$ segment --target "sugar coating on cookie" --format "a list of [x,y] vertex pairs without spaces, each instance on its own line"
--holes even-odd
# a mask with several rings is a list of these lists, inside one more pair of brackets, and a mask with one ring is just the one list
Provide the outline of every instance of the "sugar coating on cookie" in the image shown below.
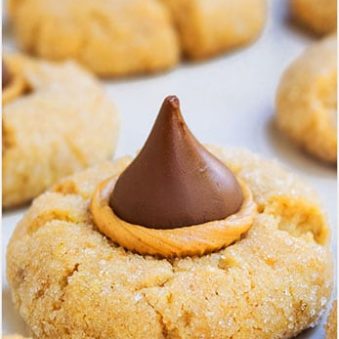
[[331,308],[325,327],[326,333],[326,339],[337,339],[337,301],[334,301]]
[[48,192],[37,198],[17,227],[9,244],[7,255],[7,274],[14,302],[21,315],[37,338],[93,338],[170,338],[174,337],[187,338],[199,337],[212,338],[253,338],[292,337],[307,327],[315,325],[324,311],[331,292],[332,280],[331,256],[327,246],[328,228],[316,196],[312,190],[297,178],[273,162],[265,160],[247,151],[236,149],[220,149],[210,146],[210,151],[229,166],[232,171],[250,187],[260,210],[251,229],[243,239],[224,249],[208,255],[168,260],[134,254],[114,244],[101,234],[93,223],[88,208],[92,196],[98,184],[108,177],[119,175],[132,160],[128,156],[113,163],[108,162],[61,180]]
[[[3,164],[3,206],[10,207],[27,202],[39,194],[60,178],[98,162],[111,158],[115,149],[118,132],[118,114],[113,104],[108,98],[101,86],[91,75],[72,62],[68,62],[61,64],[55,64],[34,60],[17,55],[5,56],[5,61],[10,69],[15,70],[24,81],[24,92],[13,92],[10,84],[5,90],[3,97],[11,100],[3,102],[3,152],[2,156]],[[7,91],[11,91],[11,99],[7,95]]]
[[24,1],[10,0],[9,5],[9,12],[17,38],[21,46],[27,51],[48,59],[57,60],[73,58],[101,76],[115,76],[159,71],[167,69],[175,65],[179,56],[179,49],[176,34],[167,11],[157,0],[110,0],[106,1],[80,0],[73,1],[63,0],[32,0]]
[[322,160],[333,163],[337,162],[337,53],[336,55],[337,45],[336,36],[331,36],[321,41],[316,43],[310,47],[298,58],[290,65],[283,75],[278,89],[276,102],[277,114],[277,122],[280,129],[292,140],[311,154]]
[[266,8],[267,4],[266,0],[211,0],[207,1],[203,0],[162,0],[170,9],[179,34],[184,54],[188,57],[194,59],[202,59],[210,57],[231,49],[250,43],[258,37],[264,26],[266,19]]
[[290,5],[292,13],[293,18],[301,25],[317,34],[327,34],[336,31],[337,25],[337,0],[290,0]]

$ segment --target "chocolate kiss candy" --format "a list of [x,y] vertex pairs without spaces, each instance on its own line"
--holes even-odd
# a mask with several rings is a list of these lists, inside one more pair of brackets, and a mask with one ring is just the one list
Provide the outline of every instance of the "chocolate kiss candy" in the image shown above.
[[2,89],[4,89],[11,81],[11,75],[8,70],[4,62],[2,60]]
[[116,183],[115,187],[110,199],[110,206],[120,218],[130,223],[157,229],[169,229],[200,224],[225,218],[237,212],[241,207],[243,200],[242,191],[232,172],[222,163],[204,148],[191,133],[184,121],[180,111],[178,98],[174,96],[168,96],[165,100],[151,132],[143,148],[135,159],[120,176]]

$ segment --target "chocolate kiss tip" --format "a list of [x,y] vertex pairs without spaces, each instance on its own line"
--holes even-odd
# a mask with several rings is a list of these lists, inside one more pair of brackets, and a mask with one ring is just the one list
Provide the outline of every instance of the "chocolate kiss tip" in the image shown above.
[[168,104],[172,106],[173,108],[178,109],[179,109],[180,103],[180,102],[177,96],[173,95],[169,96],[167,96],[164,101],[164,104]]
[[110,199],[110,206],[120,218],[130,223],[157,229],[169,229],[202,224],[210,221],[221,220],[237,212],[241,207],[243,200],[242,191],[235,177],[229,169],[202,146],[192,134],[186,125],[180,112],[179,101],[176,96],[170,96],[165,99],[148,139],[139,154],[120,176],[117,181]]
[[173,115],[176,116],[180,116],[180,102],[178,98],[176,96],[172,95],[173,96],[169,96],[164,99],[162,106],[159,113],[158,118],[162,115],[168,115],[168,118],[172,117]]

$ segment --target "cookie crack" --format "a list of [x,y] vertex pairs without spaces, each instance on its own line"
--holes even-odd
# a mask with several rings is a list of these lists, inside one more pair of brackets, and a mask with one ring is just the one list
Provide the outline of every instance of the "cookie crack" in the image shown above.
[[59,285],[61,293],[61,294],[58,299],[53,305],[53,310],[56,311],[61,309],[63,302],[64,304],[65,291],[70,282],[70,280],[73,276],[75,274],[78,272],[79,272],[80,263],[76,263],[71,270],[70,270],[64,275],[60,281]]
[[36,293],[35,293],[33,297],[32,302],[35,302],[40,299],[44,297],[47,291],[50,286],[50,282],[48,281],[42,281],[40,287]]
[[147,299],[145,294],[143,293],[142,293],[145,303],[153,310],[157,317],[159,325],[160,325],[162,335],[164,338],[168,338],[169,336],[170,330],[168,327],[168,326],[164,320],[164,317],[160,311],[155,308],[155,306],[150,303]]
[[[55,302],[53,302],[51,311],[55,312],[60,310],[64,301],[65,290],[69,284],[69,280],[75,273],[79,271],[80,264],[76,263],[69,271],[67,271],[65,275],[60,279],[59,286],[61,294]],[[50,281],[46,281],[41,287],[34,297],[32,301],[36,304],[39,300],[45,296],[47,292],[50,285]],[[40,329],[44,337],[50,337],[50,334],[48,328],[53,326],[53,320],[50,318],[45,318],[41,328]],[[69,329],[65,327],[63,331],[66,334],[70,334]],[[34,333],[39,337],[41,336],[41,333]],[[50,315],[47,311],[45,315]]]
[[270,200],[265,205],[261,214],[269,215],[278,218],[278,229],[287,232],[290,236],[300,238],[310,233],[314,242],[323,245],[327,243],[329,236],[329,231],[325,217],[323,213],[317,205],[303,198],[295,198],[288,196],[272,196]]
[[72,224],[78,225],[83,224],[83,222],[79,222],[73,217],[66,213],[64,215],[55,211],[50,211],[40,215],[32,221],[32,222],[27,229],[27,234],[31,236],[35,233],[41,228],[45,226],[50,222],[59,221],[63,221]]
[[163,281],[159,283],[153,284],[148,286],[144,286],[134,289],[134,292],[143,292],[141,291],[149,289],[154,288],[164,288],[166,284],[170,282],[170,281],[174,279],[174,278],[173,274],[172,276],[167,278]]

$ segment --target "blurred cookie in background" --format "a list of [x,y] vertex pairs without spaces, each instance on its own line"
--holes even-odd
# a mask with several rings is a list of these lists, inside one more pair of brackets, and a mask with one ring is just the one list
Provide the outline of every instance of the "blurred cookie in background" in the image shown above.
[[247,44],[257,38],[262,30],[266,20],[266,0],[119,0],[96,1],[86,0],[24,0],[9,0],[8,11],[17,41],[22,49],[34,55],[53,60],[74,59],[98,75],[104,77],[110,77],[159,72],[169,69],[177,64],[182,54],[191,59],[204,59]]
[[337,31],[336,30],[337,26],[337,0],[290,0],[290,6],[291,10],[293,19],[300,25],[309,30],[317,34],[322,35]]
[[203,0],[162,0],[170,9],[176,25],[184,54],[191,59],[202,59],[214,56],[228,50],[250,43],[258,37],[262,30],[266,21],[267,11],[267,5],[266,0],[211,0],[207,1]]
[[77,0],[31,0],[25,1],[9,0],[8,13],[12,22],[17,40],[24,50],[35,55],[52,60],[63,60],[71,57],[101,76],[116,76],[159,71],[167,69],[175,65],[179,57],[179,48],[175,31],[171,24],[170,16],[162,4],[155,0],[113,0],[107,1]]
[[290,65],[283,75],[278,89],[276,102],[277,116],[277,123],[280,130],[292,140],[296,144],[317,158],[330,163],[336,163],[337,159],[337,55],[337,40],[336,36],[331,36],[314,44],[310,47],[298,58]]
[[3,66],[3,97],[2,158],[3,206],[7,208],[19,205],[28,202],[47,188],[62,176],[73,173],[101,160],[110,159],[113,154],[117,140],[119,121],[117,111],[98,82],[89,74],[73,62],[58,64],[43,62],[20,55],[5,55]]

